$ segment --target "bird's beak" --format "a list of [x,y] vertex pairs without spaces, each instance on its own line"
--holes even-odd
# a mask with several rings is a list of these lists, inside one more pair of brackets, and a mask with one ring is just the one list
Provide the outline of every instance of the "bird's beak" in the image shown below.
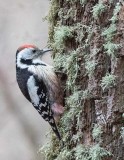
[[40,57],[38,56],[43,56],[43,54],[47,52],[52,51],[52,49],[44,49],[40,50],[37,50],[36,55],[35,53],[35,58]]
[[43,49],[41,50],[43,54],[47,52],[52,51],[52,49]]

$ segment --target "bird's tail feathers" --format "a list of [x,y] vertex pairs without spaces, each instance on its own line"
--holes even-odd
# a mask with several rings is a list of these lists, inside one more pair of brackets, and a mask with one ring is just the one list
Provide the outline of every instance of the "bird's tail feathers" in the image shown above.
[[60,141],[61,139],[61,137],[56,124],[54,118],[50,120],[49,123],[52,129]]

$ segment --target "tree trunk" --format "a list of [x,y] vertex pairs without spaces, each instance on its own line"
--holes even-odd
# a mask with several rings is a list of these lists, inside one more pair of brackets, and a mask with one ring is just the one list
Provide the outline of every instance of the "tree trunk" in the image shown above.
[[52,0],[50,13],[48,17],[50,24],[49,43],[54,50],[54,56],[55,68],[57,71],[61,71],[67,74],[67,78],[64,86],[66,91],[65,96],[65,112],[59,123],[59,129],[62,135],[63,140],[65,144],[63,148],[60,148],[56,137],[52,136],[52,141],[44,149],[46,155],[46,159],[51,160],[123,160],[124,158],[124,46],[123,48],[124,42],[123,40],[124,36],[124,3],[119,0],[69,0]]

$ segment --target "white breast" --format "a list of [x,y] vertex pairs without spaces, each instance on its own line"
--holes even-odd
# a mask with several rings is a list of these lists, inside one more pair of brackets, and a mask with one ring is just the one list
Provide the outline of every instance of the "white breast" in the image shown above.
[[54,71],[52,66],[48,65],[43,62],[46,65],[31,65],[28,69],[32,74],[33,72],[33,74],[38,76],[39,80],[41,79],[44,83],[46,85],[49,96],[49,100],[52,101],[56,101],[57,98],[60,91],[60,87],[58,79]]

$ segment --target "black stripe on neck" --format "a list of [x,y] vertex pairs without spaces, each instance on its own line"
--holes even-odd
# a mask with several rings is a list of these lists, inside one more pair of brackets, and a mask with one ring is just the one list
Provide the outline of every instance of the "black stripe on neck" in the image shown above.
[[26,59],[21,59],[21,63],[24,64],[31,65],[32,64],[32,60],[30,59],[28,59],[24,60]]
[[41,65],[46,66],[46,64],[40,63],[32,63],[32,60],[30,59],[24,60],[26,59],[21,59],[21,63],[24,64],[28,65],[32,65],[32,64],[36,66],[39,65]]
[[46,66],[46,64],[40,63],[32,63],[35,65],[39,65]]

